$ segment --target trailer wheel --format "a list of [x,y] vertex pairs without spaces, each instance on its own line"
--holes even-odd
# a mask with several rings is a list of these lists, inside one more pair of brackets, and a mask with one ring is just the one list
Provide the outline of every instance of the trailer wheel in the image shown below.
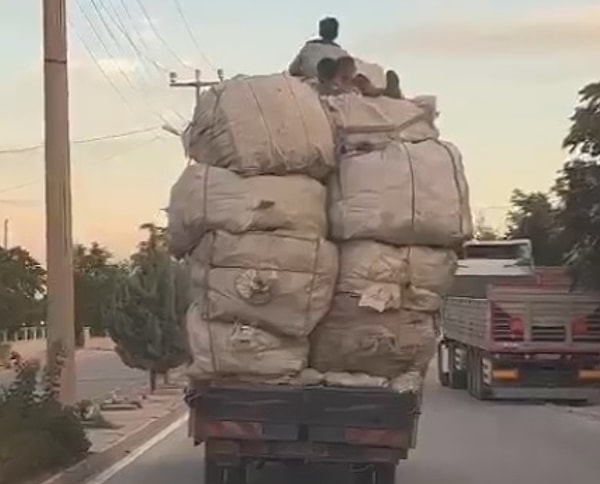
[[242,464],[235,466],[226,466],[220,465],[212,459],[206,459],[205,464],[205,484],[247,484],[247,471],[246,466]]
[[474,398],[478,400],[486,400],[488,397],[487,389],[483,380],[483,364],[480,350],[473,349],[469,351],[467,373],[468,393]]
[[457,349],[456,345],[452,343],[448,343],[448,353],[449,383],[449,387],[453,389],[459,389],[463,390],[467,388],[467,372],[463,369],[456,369],[456,361],[458,357]]
[[444,343],[440,341],[437,347],[437,361],[438,381],[442,387],[449,387],[449,372],[444,371],[444,353],[443,349],[445,345]]

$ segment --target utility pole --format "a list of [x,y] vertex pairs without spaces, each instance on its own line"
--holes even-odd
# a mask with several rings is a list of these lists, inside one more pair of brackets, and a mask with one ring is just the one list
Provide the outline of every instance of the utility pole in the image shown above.
[[75,353],[72,224],[68,84],[66,19],[66,0],[43,0],[44,88],[45,127],[46,221],[46,243],[48,302],[47,315],[48,339],[48,363],[52,365],[61,364],[61,371],[59,397],[62,404],[71,405],[75,403]]
[[9,220],[7,217],[4,221],[3,228],[3,245],[4,249],[8,250],[9,246],[8,247],[9,239]]
[[198,101],[203,87],[208,87],[216,85],[224,81],[224,73],[222,69],[217,70],[218,81],[201,81],[201,72],[198,68],[195,71],[195,76],[194,80],[190,81],[179,81],[178,76],[176,72],[170,72],[169,77],[169,83],[170,87],[177,88],[185,88],[194,87],[196,96],[196,101]]

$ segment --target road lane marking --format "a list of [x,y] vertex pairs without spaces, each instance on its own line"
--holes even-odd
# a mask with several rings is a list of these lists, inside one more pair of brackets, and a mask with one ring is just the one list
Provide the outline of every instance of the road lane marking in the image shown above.
[[188,417],[186,414],[157,434],[152,438],[143,444],[128,455],[107,469],[96,476],[85,482],[85,484],[104,484],[140,457],[180,428],[187,423]]

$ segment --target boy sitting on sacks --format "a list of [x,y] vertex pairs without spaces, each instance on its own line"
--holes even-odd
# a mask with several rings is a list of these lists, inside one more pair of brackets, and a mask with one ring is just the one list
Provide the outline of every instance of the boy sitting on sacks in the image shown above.
[[336,60],[329,58],[325,58],[320,61],[317,67],[318,82],[314,84],[321,95],[334,95],[344,93],[356,92],[368,97],[386,96],[392,98],[399,99],[403,98],[399,84],[399,79],[396,73],[392,71],[388,71],[387,76],[387,84],[385,88],[376,88],[367,77],[357,72],[356,64],[353,58],[349,56],[345,56]]
[[[393,71],[387,71],[386,76],[387,86],[382,89],[374,86],[367,76],[359,74],[355,61],[336,41],[339,35],[339,23],[337,19],[332,17],[326,17],[319,22],[319,38],[307,42],[289,66],[289,73],[293,76],[311,79],[317,78],[323,91],[336,91],[335,85],[340,88],[342,92],[351,92],[355,86],[364,96],[375,97],[383,95],[393,98],[402,98],[398,75]],[[334,81],[336,68],[333,63],[338,61],[337,70],[337,77]]]

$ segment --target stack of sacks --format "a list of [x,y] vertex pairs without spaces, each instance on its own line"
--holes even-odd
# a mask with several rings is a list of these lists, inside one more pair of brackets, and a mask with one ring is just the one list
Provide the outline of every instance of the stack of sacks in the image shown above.
[[400,391],[418,390],[435,350],[436,337],[435,320],[443,297],[449,289],[456,267],[456,256],[451,248],[472,236],[472,226],[466,181],[460,153],[452,144],[440,141],[429,112],[417,103],[410,101],[344,95],[328,98],[326,102],[338,131],[339,154],[338,169],[329,179],[329,211],[330,233],[340,249],[340,272],[331,311],[311,336],[311,366],[323,373],[325,382],[352,385],[390,386]]
[[226,380],[281,383],[293,380],[307,367],[309,350],[308,337],[318,322],[329,311],[338,271],[338,254],[335,245],[327,241],[326,189],[321,183],[335,167],[334,145],[329,121],[314,90],[286,74],[229,80],[202,95],[184,141],[187,153],[197,162],[188,166],[172,190],[169,211],[169,232],[172,254],[187,259],[191,275],[193,303],[188,312],[187,328],[193,361],[188,371],[194,380]]

